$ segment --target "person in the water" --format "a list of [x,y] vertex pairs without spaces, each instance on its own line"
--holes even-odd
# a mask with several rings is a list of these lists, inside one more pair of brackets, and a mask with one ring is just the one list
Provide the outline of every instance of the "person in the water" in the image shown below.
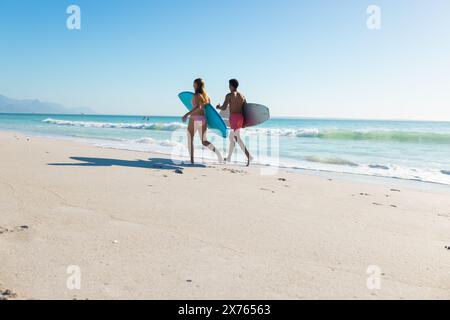
[[244,95],[237,91],[239,84],[238,80],[232,78],[229,82],[229,88],[231,92],[226,95],[223,105],[217,105],[217,109],[222,110],[226,110],[229,106],[230,110],[230,118],[229,118],[231,130],[230,135],[230,142],[229,153],[226,161],[230,163],[234,151],[236,142],[238,143],[241,148],[244,152],[247,158],[247,167],[253,159],[245,145],[241,137],[241,130],[244,126],[244,122],[243,109],[246,103]]
[[195,92],[192,102],[193,109],[189,112],[185,114],[182,119],[185,123],[189,116],[188,133],[188,147],[190,155],[191,163],[194,164],[194,151],[193,142],[196,131],[199,131],[202,144],[216,154],[219,162],[224,162],[221,153],[216,149],[214,145],[210,143],[207,139],[207,122],[205,114],[205,106],[210,103],[210,99],[205,89],[205,82],[200,78],[195,80],[193,85]]

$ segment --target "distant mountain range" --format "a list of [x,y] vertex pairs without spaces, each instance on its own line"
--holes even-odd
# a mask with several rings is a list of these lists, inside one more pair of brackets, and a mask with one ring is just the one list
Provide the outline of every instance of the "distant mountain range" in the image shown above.
[[67,108],[60,104],[55,103],[43,102],[39,100],[35,99],[27,99],[21,100],[9,98],[2,95],[0,95],[0,113],[28,113],[51,114],[95,114],[95,112],[89,108]]

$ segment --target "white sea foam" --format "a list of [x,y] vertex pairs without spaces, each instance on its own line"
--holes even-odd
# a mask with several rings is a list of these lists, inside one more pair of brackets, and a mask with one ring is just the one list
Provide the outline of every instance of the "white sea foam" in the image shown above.
[[62,126],[69,126],[89,128],[104,128],[127,129],[154,130],[159,131],[174,131],[180,129],[185,129],[187,125],[180,123],[176,122],[166,123],[115,123],[83,121],[74,121],[62,120],[49,118],[42,121],[44,123],[57,125]]
[[[284,137],[313,138],[328,140],[370,141],[377,141],[412,142],[429,143],[450,144],[450,133],[419,132],[411,131],[387,130],[356,130],[334,129],[300,128],[248,128],[245,132],[251,135],[268,135]],[[178,122],[134,123],[94,122],[90,121],[73,121],[49,118],[42,121],[44,123],[62,126],[69,126],[91,128],[139,129],[142,130],[168,131],[175,131],[181,129],[186,129],[186,124]]]
[[164,147],[173,147],[180,146],[181,144],[177,142],[169,140],[167,140],[159,141],[152,138],[140,138],[142,139],[132,140],[125,140],[125,142],[130,141],[128,142],[133,142],[141,144],[152,145],[158,145]]
[[[374,157],[370,157],[372,151],[369,151],[369,158],[351,152],[351,150],[341,150],[333,147],[333,140],[346,140],[350,141],[361,140],[388,142],[393,141],[398,147],[398,142],[406,143],[415,142],[435,144],[441,144],[439,147],[446,148],[442,144],[450,144],[450,133],[440,133],[370,129],[362,130],[302,128],[247,128],[245,136],[252,142],[252,135],[273,135],[287,138],[287,146],[294,146],[292,151],[281,150],[286,152],[286,157],[279,157],[261,156],[272,154],[266,150],[255,149],[250,145],[251,152],[256,156],[255,164],[287,168],[327,171],[404,179],[438,183],[450,185],[450,172],[445,165],[432,163],[427,165],[422,161],[414,161],[408,158],[387,157],[377,153]],[[170,138],[170,133],[180,129],[185,130],[187,125],[177,122],[135,123],[120,123],[85,121],[72,121],[49,118],[41,121],[47,124],[58,126],[68,126],[88,128],[107,128],[167,131],[153,136],[151,132],[146,133],[150,136],[137,139],[133,138],[112,140],[96,140],[98,146],[121,149],[160,153],[170,156],[175,150],[184,157],[188,156],[185,142],[181,141],[185,135],[180,136],[181,140]],[[324,147],[316,150],[310,149],[304,146],[302,141],[297,145],[294,138],[315,139],[323,140]],[[200,155],[204,159],[216,160],[214,155],[208,150],[204,150],[200,144],[196,144],[196,156]],[[224,155],[228,145],[228,141],[224,139],[212,141]],[[244,162],[243,156],[240,152],[237,161]],[[427,148],[433,150],[437,147],[433,145]],[[209,138],[214,140],[214,135],[210,134]],[[165,140],[159,136],[165,136]],[[322,153],[323,149],[328,151]],[[371,158],[376,160],[370,162]]]
[[450,133],[419,132],[411,131],[385,130],[356,130],[334,129],[324,129],[320,130],[316,128],[300,128],[296,129],[292,128],[250,128],[246,130],[250,134],[256,135],[260,134],[286,137],[309,138],[315,138],[327,140],[341,140],[364,141],[384,141],[407,142],[433,143],[450,144]]
[[[354,174],[372,176],[429,182],[450,185],[450,176],[445,172],[438,170],[422,168],[409,167],[392,164],[372,163],[358,163],[341,157],[306,156],[299,159],[284,158],[278,159],[267,156],[255,155],[255,159],[254,164],[289,169],[301,169],[317,171],[323,171]],[[174,148],[178,148],[177,156],[188,158],[188,152],[185,143],[166,140],[161,141],[150,138],[140,138],[142,139],[117,141],[104,141],[95,144],[104,147],[159,153],[164,154],[171,158]],[[216,161],[215,155],[208,150],[202,148],[201,145],[196,145],[195,153],[204,160],[209,161]],[[235,158],[235,161],[244,163],[245,161],[243,154],[239,153]],[[225,146],[215,145],[223,154],[225,150]],[[182,153],[178,153],[181,149]]]
[[318,137],[320,133],[320,130],[318,129],[313,128],[309,129],[294,129],[284,128],[286,129],[280,128],[249,128],[245,130],[247,133],[255,135],[263,134],[264,135],[270,135],[290,137]]

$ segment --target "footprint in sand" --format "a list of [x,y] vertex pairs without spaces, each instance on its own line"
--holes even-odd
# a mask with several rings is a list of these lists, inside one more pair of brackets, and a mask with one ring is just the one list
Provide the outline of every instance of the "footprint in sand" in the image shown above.
[[0,288],[0,300],[7,300],[12,299],[17,297],[17,295],[12,291],[8,289],[4,289]]
[[226,171],[232,173],[246,174],[247,172],[241,170],[233,169],[231,169],[225,168],[221,170]]
[[[374,202],[373,204],[372,202],[373,205],[378,206],[384,206],[384,204],[382,204]],[[397,207],[396,205],[390,205],[390,207],[394,208],[398,208]]]
[[29,227],[24,225],[25,226],[20,226],[12,228],[13,229],[3,228],[5,227],[0,227],[0,234],[13,233],[24,231],[29,229]]

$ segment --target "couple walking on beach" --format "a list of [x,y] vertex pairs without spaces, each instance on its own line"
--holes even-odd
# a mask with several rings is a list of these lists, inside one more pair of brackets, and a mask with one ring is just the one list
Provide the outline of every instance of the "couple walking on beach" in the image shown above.
[[[199,78],[194,81],[194,85],[195,94],[192,101],[192,110],[184,115],[182,119],[185,123],[189,117],[188,130],[188,147],[192,164],[194,164],[194,153],[193,142],[196,131],[199,131],[200,137],[203,145],[209,149],[217,155],[219,162],[223,162],[222,156],[215,146],[207,140],[207,121],[205,113],[205,107],[210,103],[210,99],[205,89],[205,81]],[[246,105],[246,98],[238,91],[239,83],[237,79],[231,79],[229,82],[230,93],[226,95],[223,105],[217,105],[217,109],[222,110],[230,109],[230,119],[229,117],[231,131],[230,134],[230,140],[229,153],[226,161],[231,162],[232,155],[234,151],[237,142],[242,149],[247,157],[247,166],[249,166],[252,158],[241,137],[241,130],[244,125],[243,107]]]

